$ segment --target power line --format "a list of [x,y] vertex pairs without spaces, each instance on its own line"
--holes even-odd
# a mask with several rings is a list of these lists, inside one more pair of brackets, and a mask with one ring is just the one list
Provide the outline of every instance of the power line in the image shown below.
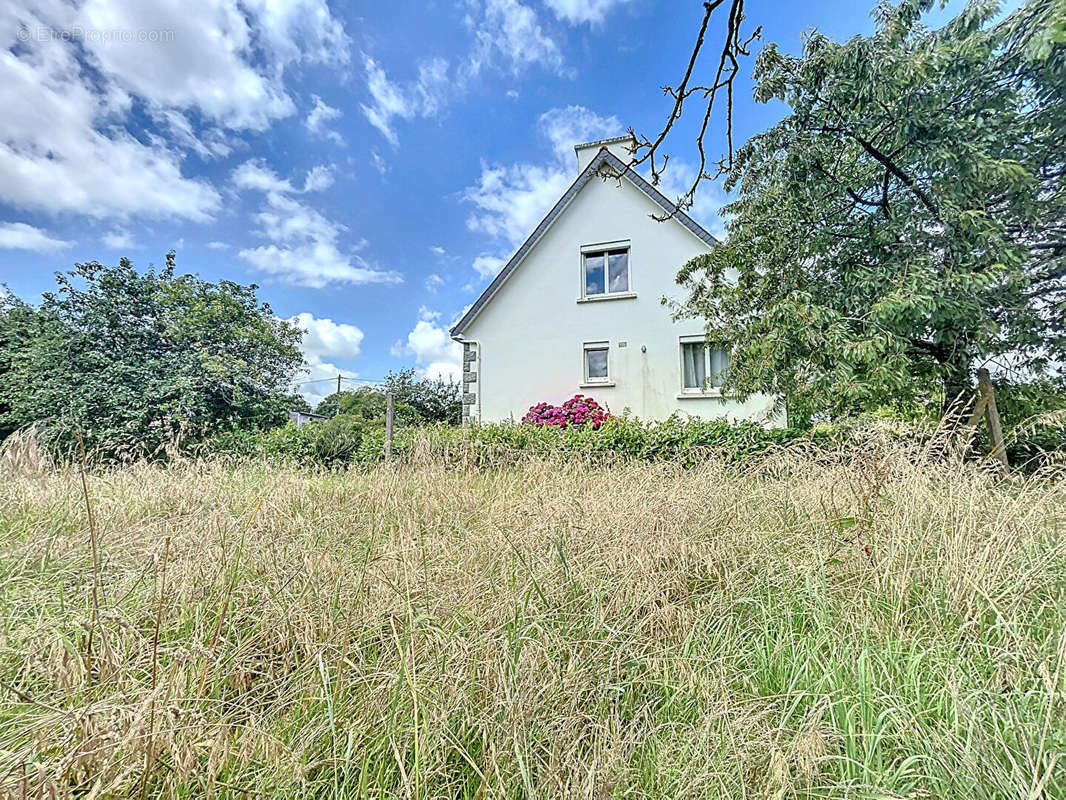
[[[387,383],[386,379],[378,379],[357,377],[353,378],[340,376],[341,380],[359,384],[382,384]],[[312,379],[295,383],[292,385],[297,386],[321,382],[332,382],[337,380],[337,377],[329,377],[331,378]]]

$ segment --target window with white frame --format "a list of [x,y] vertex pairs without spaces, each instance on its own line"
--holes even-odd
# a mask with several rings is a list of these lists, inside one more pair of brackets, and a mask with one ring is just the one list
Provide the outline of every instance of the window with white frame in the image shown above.
[[592,297],[628,293],[630,289],[629,260],[629,245],[617,245],[615,246],[582,248],[583,270],[583,297]]
[[610,381],[609,372],[609,344],[605,342],[592,342],[584,344],[584,380],[585,384],[596,383],[606,383]]
[[710,348],[702,337],[683,338],[680,345],[682,368],[682,389],[687,392],[699,392],[720,389],[724,381],[728,367],[729,353],[727,349]]

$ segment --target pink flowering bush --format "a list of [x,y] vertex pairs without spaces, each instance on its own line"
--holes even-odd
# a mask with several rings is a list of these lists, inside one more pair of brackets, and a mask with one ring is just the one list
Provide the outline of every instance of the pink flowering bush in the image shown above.
[[563,429],[587,425],[596,430],[611,415],[592,398],[577,393],[573,398],[568,399],[560,406],[555,406],[549,403],[542,402],[530,407],[522,422],[540,427],[553,426]]

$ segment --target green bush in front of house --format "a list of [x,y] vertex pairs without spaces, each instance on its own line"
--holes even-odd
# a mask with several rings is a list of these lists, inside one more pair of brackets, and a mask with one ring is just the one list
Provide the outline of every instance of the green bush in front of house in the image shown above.
[[[712,457],[736,463],[774,448],[808,440],[825,445],[847,436],[844,428],[823,425],[807,431],[792,429],[768,429],[751,422],[732,423],[720,420],[683,419],[676,416],[660,422],[645,422],[629,417],[607,418],[597,430],[589,426],[565,429],[508,422],[461,428],[450,426],[398,426],[394,433],[393,453],[396,460],[489,465],[512,463],[526,456],[568,455],[601,461],[617,459],[672,460],[691,466]],[[328,420],[309,423],[298,429],[293,425],[239,438],[232,436],[216,442],[212,450],[236,456],[262,456],[311,465],[331,467],[348,464],[372,464],[384,459],[385,426],[343,414]]]
[[462,429],[433,431],[428,438],[429,451],[446,460],[461,457],[487,463],[525,454],[543,455],[568,454],[596,460],[631,459],[648,461],[669,460],[690,466],[712,458],[738,463],[774,448],[808,440],[826,443],[845,435],[842,429],[830,426],[804,431],[793,429],[769,429],[752,422],[732,422],[673,416],[662,422],[645,422],[629,417],[614,417],[604,420],[599,429],[588,426],[564,429],[509,423],[492,424]]

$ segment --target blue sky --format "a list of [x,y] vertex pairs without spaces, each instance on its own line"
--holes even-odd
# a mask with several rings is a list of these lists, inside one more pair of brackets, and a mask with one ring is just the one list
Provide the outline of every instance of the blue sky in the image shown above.
[[[455,374],[459,355],[445,332],[576,175],[572,144],[625,132],[656,134],[670,108],[659,87],[678,82],[703,12],[696,0],[438,0],[434,2],[329,2],[322,0],[114,0],[29,0],[0,8],[0,281],[31,302],[54,284],[53,273],[80,261],[160,263],[168,249],[176,249],[180,271],[256,284],[279,317],[299,319],[314,380],[338,373],[376,380],[390,370],[411,365],[428,374]],[[838,39],[872,31],[871,0],[748,0],[749,25],[763,25],[763,39],[798,53],[803,32],[813,27]],[[752,102],[746,63],[734,114],[738,142],[774,123],[785,109]],[[666,177],[668,193],[692,174],[692,111],[667,144],[675,165]],[[699,195],[693,215],[715,232],[722,195],[712,186]],[[325,394],[329,383],[304,384],[308,394]],[[961,8],[955,1],[937,19]]]

